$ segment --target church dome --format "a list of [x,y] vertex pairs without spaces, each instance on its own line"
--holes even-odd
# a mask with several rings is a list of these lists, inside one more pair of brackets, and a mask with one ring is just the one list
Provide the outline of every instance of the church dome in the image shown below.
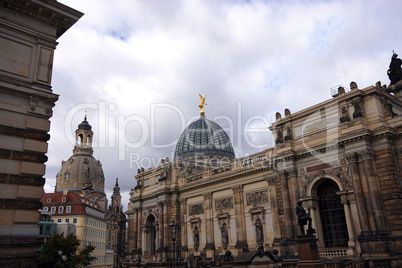
[[93,157],[92,139],[94,134],[91,129],[91,125],[87,121],[86,115],[83,122],[78,125],[76,132],[75,145],[73,150],[73,154],[67,161],[63,161],[60,169],[56,176],[56,183],[55,192],[60,192],[66,190],[84,194],[92,201],[96,201],[99,206],[105,209],[107,200],[104,190],[105,179],[101,162]]
[[190,157],[212,156],[233,158],[235,157],[233,148],[230,140],[226,132],[216,123],[205,118],[205,115],[201,114],[200,118],[196,121],[190,124],[181,134],[177,143],[175,153],[175,159]]
[[66,161],[62,161],[62,165],[59,172],[56,176],[57,181],[56,186],[56,191],[68,190],[71,191],[81,191],[86,185],[89,181],[92,185],[94,192],[104,193],[104,180],[105,180],[101,162],[97,160],[91,155],[78,154],[74,154]]

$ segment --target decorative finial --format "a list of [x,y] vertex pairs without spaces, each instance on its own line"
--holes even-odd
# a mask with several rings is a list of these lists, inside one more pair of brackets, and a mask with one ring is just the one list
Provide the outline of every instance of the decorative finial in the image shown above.
[[85,110],[85,117],[84,119],[86,122],[87,118],[87,110]]
[[205,111],[203,109],[204,105],[208,105],[205,103],[205,99],[207,95],[204,97],[203,98],[201,94],[199,94],[199,95],[201,102],[199,106],[200,110],[201,109],[200,113],[201,115],[205,115]]

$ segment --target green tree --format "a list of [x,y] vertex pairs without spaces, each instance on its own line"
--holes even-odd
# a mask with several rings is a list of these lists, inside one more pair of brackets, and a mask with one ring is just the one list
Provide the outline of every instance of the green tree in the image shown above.
[[48,242],[45,243],[39,259],[42,267],[57,268],[61,267],[66,268],[70,268],[89,265],[96,257],[89,256],[95,248],[92,244],[84,248],[79,252],[77,252],[77,249],[80,244],[80,240],[76,236],[72,234],[67,235],[65,238],[63,234],[53,234],[55,235],[46,241]]

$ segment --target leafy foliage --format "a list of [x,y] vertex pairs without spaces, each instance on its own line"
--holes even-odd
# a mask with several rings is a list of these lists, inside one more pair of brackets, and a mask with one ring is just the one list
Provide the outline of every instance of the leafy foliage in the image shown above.
[[79,252],[76,251],[80,244],[80,240],[76,236],[72,234],[67,235],[65,238],[63,234],[54,234],[45,244],[41,252],[40,261],[41,266],[45,268],[49,267],[54,268],[62,267],[65,268],[70,268],[89,265],[96,257],[89,256],[95,248],[93,245],[89,245],[84,248]]

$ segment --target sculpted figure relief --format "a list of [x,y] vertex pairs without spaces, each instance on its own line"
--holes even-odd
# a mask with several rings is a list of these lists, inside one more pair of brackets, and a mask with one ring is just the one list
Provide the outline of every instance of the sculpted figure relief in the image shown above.
[[222,228],[221,226],[222,242],[222,243],[224,246],[228,244],[228,232],[226,224],[223,224]]
[[256,237],[257,242],[262,242],[264,241],[263,226],[261,220],[257,220],[256,225]]

